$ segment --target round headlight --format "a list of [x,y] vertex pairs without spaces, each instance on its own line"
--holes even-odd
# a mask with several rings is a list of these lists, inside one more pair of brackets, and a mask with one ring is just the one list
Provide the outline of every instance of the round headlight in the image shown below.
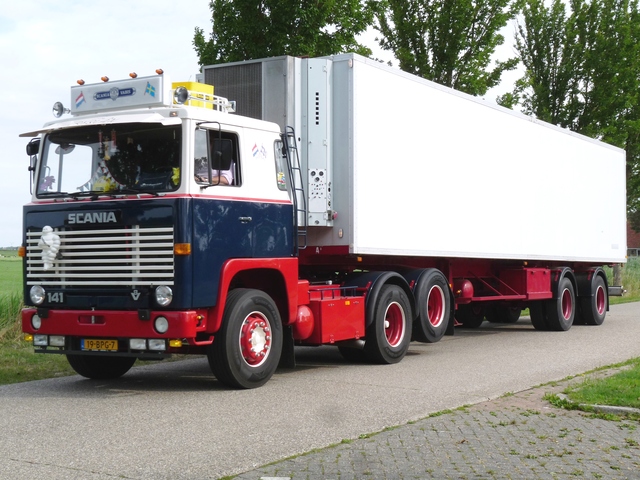
[[173,294],[171,288],[167,286],[158,286],[155,291],[155,295],[156,301],[159,306],[164,307],[168,306],[172,302]]
[[158,333],[163,334],[167,332],[169,326],[167,318],[160,316],[155,319],[154,325],[155,329]]
[[36,330],[40,329],[42,320],[40,316],[36,314],[31,319],[31,324],[34,330]]
[[45,298],[45,292],[44,288],[38,285],[34,285],[30,290],[30,298],[34,305],[38,305],[42,304]]
[[177,104],[184,104],[189,98],[189,92],[187,88],[183,86],[180,86],[175,89],[174,94],[174,99]]

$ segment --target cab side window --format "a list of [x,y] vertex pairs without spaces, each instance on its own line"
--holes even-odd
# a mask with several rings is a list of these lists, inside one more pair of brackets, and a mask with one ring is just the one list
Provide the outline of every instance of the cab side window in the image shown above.
[[238,144],[238,136],[230,132],[224,132],[214,129],[197,129],[195,133],[194,178],[197,183],[203,185],[230,185],[237,186],[241,185],[239,149]]
[[285,151],[284,146],[282,141],[279,140],[274,143],[275,153],[275,163],[276,179],[277,185],[279,189],[284,191],[288,189],[290,180],[288,174],[288,164]]

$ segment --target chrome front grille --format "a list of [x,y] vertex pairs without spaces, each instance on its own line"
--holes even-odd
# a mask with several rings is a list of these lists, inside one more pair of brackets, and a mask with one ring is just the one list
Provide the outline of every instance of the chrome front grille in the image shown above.
[[27,285],[55,286],[65,288],[92,286],[121,286],[132,287],[160,285],[174,285],[173,227],[147,227],[133,226],[127,228],[88,230],[53,230],[60,240],[59,252],[51,268],[45,269],[42,253],[42,249],[38,246],[43,231],[27,231]]

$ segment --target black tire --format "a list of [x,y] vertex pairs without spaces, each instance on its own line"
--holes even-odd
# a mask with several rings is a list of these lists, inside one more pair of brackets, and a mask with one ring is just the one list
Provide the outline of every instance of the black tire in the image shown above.
[[220,382],[230,387],[248,389],[262,386],[271,378],[278,365],[282,350],[283,340],[282,323],[276,305],[269,295],[259,290],[245,289],[238,289],[230,292],[228,296],[221,327],[207,351],[208,362],[213,373]]
[[418,316],[414,321],[413,326],[413,336],[414,340],[425,343],[433,343],[437,342],[442,338],[446,331],[450,315],[450,291],[446,277],[438,269],[426,269],[418,278],[415,286],[413,292],[415,299]]
[[72,368],[80,375],[87,378],[99,380],[112,379],[118,378],[127,373],[136,361],[136,357],[119,357],[66,354],[67,359]]
[[515,323],[519,320],[521,313],[521,308],[517,307],[496,306],[491,308],[486,309],[485,314],[487,321],[494,323],[504,323],[506,324]]
[[367,359],[366,355],[362,349],[349,347],[339,346],[338,345],[338,349],[343,358],[348,361],[354,363],[364,363]]
[[574,320],[576,312],[576,299],[574,286],[569,278],[563,277],[558,284],[556,298],[545,302],[546,318],[546,322],[549,330],[556,331],[566,331],[570,329]]
[[375,306],[373,310],[374,317],[366,331],[364,350],[366,357],[374,363],[389,364],[400,362],[408,350],[411,340],[413,312],[407,293],[399,286],[391,284],[383,285],[375,299]]
[[531,322],[535,330],[544,331],[550,330],[547,324],[546,306],[544,301],[537,301],[530,304],[529,307]]
[[596,275],[592,280],[591,285],[591,295],[586,297],[579,297],[580,313],[580,317],[581,323],[588,325],[601,325],[605,319],[608,306],[608,294],[606,285],[604,280],[600,275]]
[[467,328],[478,328],[483,323],[484,319],[484,308],[474,305],[467,304],[465,305],[459,305],[456,311],[455,316],[458,321],[462,327]]

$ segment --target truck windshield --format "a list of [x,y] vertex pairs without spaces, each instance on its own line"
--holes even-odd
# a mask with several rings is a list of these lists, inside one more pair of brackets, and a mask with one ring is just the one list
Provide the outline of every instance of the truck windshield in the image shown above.
[[49,133],[45,138],[37,185],[37,197],[76,196],[127,193],[155,193],[176,190],[180,183],[181,126],[163,126],[155,124],[141,124],[137,123],[81,127]]

